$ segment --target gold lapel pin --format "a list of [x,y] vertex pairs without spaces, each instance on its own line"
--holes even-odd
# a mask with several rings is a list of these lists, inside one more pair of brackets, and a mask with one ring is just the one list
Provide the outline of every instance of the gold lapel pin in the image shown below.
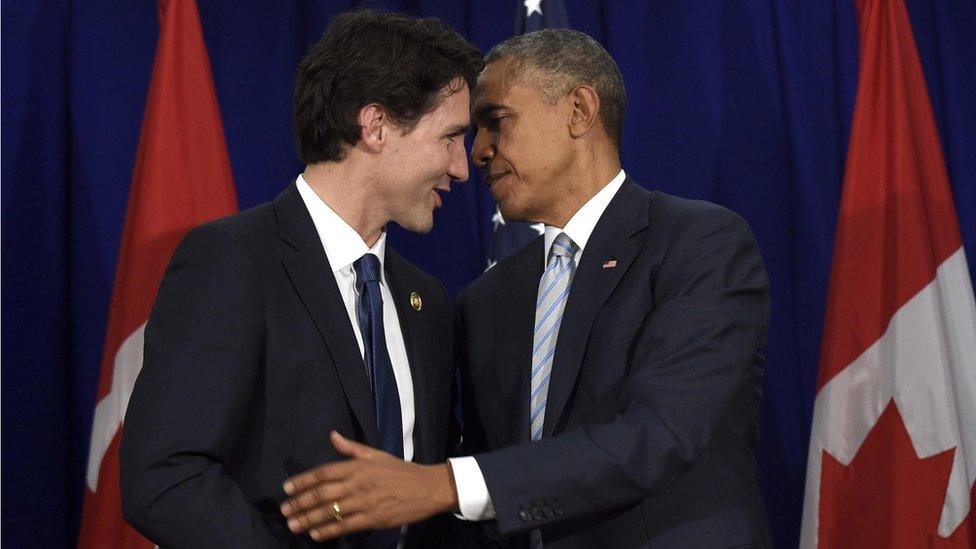
[[420,295],[416,292],[411,292],[410,297],[410,303],[414,310],[419,311],[422,309],[422,300]]

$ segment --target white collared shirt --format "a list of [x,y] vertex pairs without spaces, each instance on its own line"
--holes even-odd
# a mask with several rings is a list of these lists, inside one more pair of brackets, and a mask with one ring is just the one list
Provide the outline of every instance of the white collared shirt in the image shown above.
[[[625,172],[621,170],[617,175],[575,212],[563,228],[545,225],[544,240],[543,269],[548,258],[551,247],[559,234],[565,232],[579,248],[573,259],[578,267],[587,243],[595,227],[612,199],[616,195],[626,178]],[[459,502],[460,518],[474,521],[494,519],[496,515],[490,497],[482,472],[474,456],[449,459],[454,477]]]
[[366,253],[372,253],[379,258],[381,277],[380,285],[383,304],[383,322],[387,346],[399,394],[401,413],[404,459],[410,461],[414,455],[413,434],[415,418],[413,384],[406,350],[393,298],[387,283],[384,268],[386,231],[372,247],[368,247],[360,235],[314,192],[303,177],[299,175],[296,181],[297,188],[309,212],[326,254],[340,292],[362,356],[364,352],[364,345],[357,314],[356,273],[352,264]]

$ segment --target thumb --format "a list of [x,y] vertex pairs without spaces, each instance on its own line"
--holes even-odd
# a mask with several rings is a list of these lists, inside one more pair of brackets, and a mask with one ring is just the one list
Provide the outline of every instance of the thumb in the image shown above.
[[342,454],[349,457],[356,458],[367,459],[375,457],[381,452],[369,446],[346,438],[341,435],[337,431],[333,430],[330,434],[330,440],[334,447]]

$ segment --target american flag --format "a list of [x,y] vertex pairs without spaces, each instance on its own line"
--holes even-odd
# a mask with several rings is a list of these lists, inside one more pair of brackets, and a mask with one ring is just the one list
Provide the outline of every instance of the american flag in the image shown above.
[[[492,217],[493,229],[493,238],[491,254],[488,260],[488,268],[525,245],[544,232],[544,226],[540,223],[506,222],[496,203],[495,211]],[[516,14],[515,25],[515,35],[547,28],[570,28],[564,0],[521,0]]]

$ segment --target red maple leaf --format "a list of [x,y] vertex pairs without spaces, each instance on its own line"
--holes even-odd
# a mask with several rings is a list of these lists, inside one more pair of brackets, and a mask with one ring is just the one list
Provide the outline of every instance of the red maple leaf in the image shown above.
[[819,532],[819,546],[825,548],[890,548],[895,549],[976,547],[976,511],[971,510],[968,516],[948,539],[938,535],[938,525],[945,497],[955,449],[950,449],[924,459],[917,456],[897,407],[891,400],[850,464],[846,466],[824,451],[822,463]]

